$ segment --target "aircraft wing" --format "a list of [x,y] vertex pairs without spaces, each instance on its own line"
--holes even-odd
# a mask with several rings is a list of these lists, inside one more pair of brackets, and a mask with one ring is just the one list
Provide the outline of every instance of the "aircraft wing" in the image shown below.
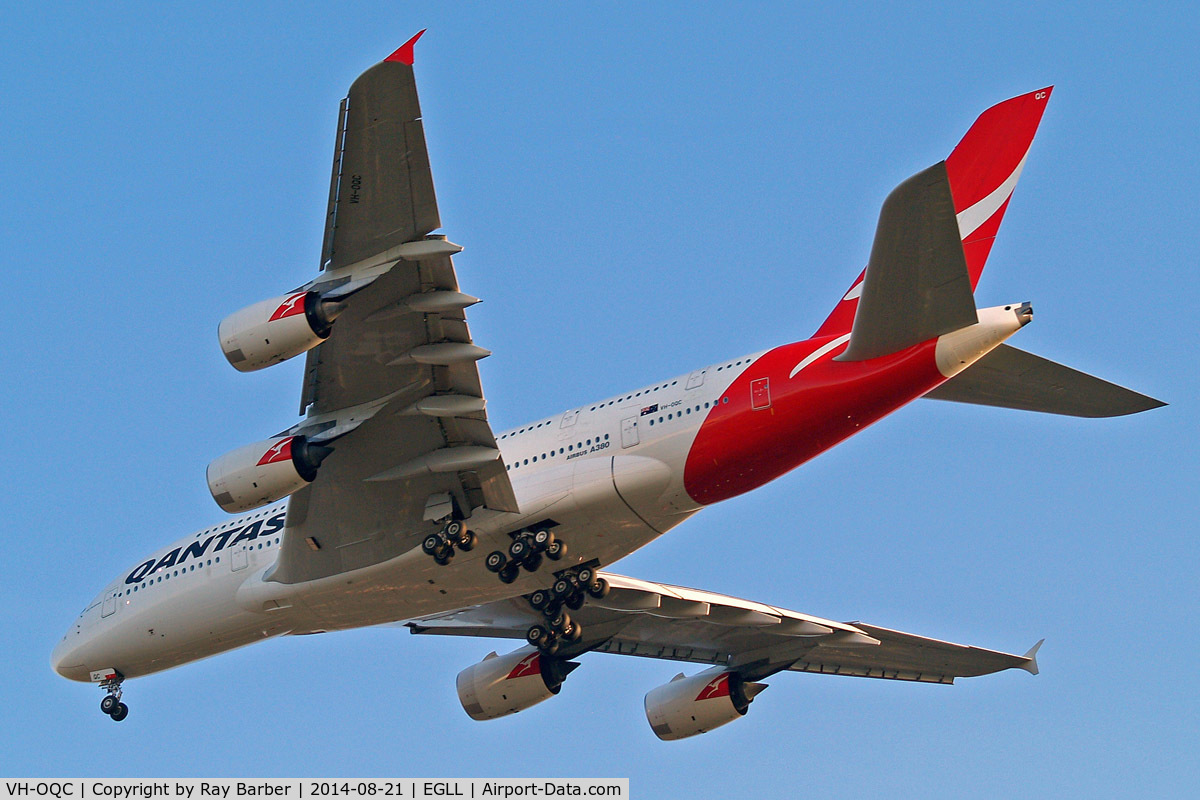
[[428,521],[447,515],[455,506],[466,516],[477,507],[516,511],[516,501],[487,419],[476,361],[489,353],[473,343],[463,310],[478,300],[461,292],[451,258],[461,248],[430,232],[440,226],[412,66],[413,40],[361,75],[352,86],[339,114],[321,276],[304,287],[342,304],[332,336],[308,353],[300,406],[307,419],[288,431],[333,448],[313,483],[290,497],[285,535],[278,563],[268,579],[288,583],[316,579],[384,561],[410,549],[431,529]]
[[[859,622],[842,623],[725,595],[639,580],[602,572],[612,589],[604,599],[588,598],[583,608],[568,613],[583,626],[583,640],[558,652],[568,659],[588,650],[728,667],[749,680],[758,680],[784,670],[948,684],[960,677],[973,677],[1016,667],[1037,674],[1036,653],[1040,643],[1021,656],[917,636]],[[526,630],[542,618],[520,597],[405,622],[412,633],[524,639]]]

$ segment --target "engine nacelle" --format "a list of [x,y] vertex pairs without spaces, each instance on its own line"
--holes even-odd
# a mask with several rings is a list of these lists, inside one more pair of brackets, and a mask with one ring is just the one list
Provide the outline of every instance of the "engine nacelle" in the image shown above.
[[525,647],[503,656],[491,652],[484,660],[461,671],[456,680],[458,695],[466,713],[475,720],[489,720],[512,714],[532,706],[558,693],[565,678],[579,664],[544,655],[536,648]]
[[333,321],[342,308],[338,303],[321,299],[316,291],[294,293],[253,304],[226,317],[219,325],[218,335],[221,348],[231,365],[243,372],[255,371],[287,360],[314,347],[330,335]]
[[745,681],[741,676],[718,667],[690,677],[678,676],[670,682],[651,691],[645,696],[645,707],[647,718],[655,734],[662,740],[676,740],[704,733],[746,715],[749,704],[768,685]]
[[241,512],[261,506],[291,494],[314,480],[320,463],[332,452],[331,448],[310,443],[304,436],[287,436],[274,438],[242,447],[228,453],[210,463],[206,475],[209,487],[215,501],[227,512]]

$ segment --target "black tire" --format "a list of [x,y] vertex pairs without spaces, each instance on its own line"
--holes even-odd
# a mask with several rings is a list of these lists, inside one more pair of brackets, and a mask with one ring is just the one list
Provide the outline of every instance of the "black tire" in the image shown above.
[[571,630],[563,635],[563,638],[570,643],[575,643],[579,641],[583,638],[583,630],[581,625],[576,622],[572,622],[571,626]]
[[556,616],[560,611],[562,607],[561,601],[552,598],[548,604],[542,609],[542,614],[546,619],[550,619]]
[[523,565],[528,572],[535,572],[541,565],[543,561],[543,557],[541,553],[531,551],[531,555],[524,560]]
[[566,554],[567,548],[566,544],[560,540],[555,539],[545,548],[545,553],[546,557],[554,561],[558,561]]
[[593,597],[597,599],[601,599],[607,596],[610,590],[610,584],[605,578],[599,577],[588,588],[588,593]]
[[497,574],[503,583],[510,584],[516,580],[519,574],[519,567],[515,564],[508,564]]
[[547,623],[551,631],[560,635],[563,631],[567,630],[572,623],[571,617],[565,612],[561,612],[551,619],[547,619]]
[[474,532],[464,528],[455,540],[458,548],[464,552],[470,552],[474,547],[477,542],[477,536]]
[[485,557],[485,568],[494,573],[498,573],[504,568],[507,563],[507,558],[504,553],[498,551],[494,551]]
[[119,701],[114,695],[108,695],[102,699],[100,706],[101,712],[107,715],[111,715],[119,703]]
[[569,597],[565,602],[565,605],[572,610],[579,610],[584,604],[585,598],[583,593],[577,592]]
[[576,573],[576,577],[578,584],[585,587],[590,585],[595,578],[595,573],[593,569],[589,567],[583,567]]
[[114,721],[119,722],[125,719],[128,715],[128,706],[122,702],[118,702],[115,707],[110,716]]
[[460,521],[455,520],[447,523],[441,531],[448,540],[453,541],[459,537],[465,529],[464,524]]
[[564,577],[555,581],[551,590],[556,597],[564,600],[574,594],[575,588],[569,580]]
[[539,648],[542,653],[546,655],[551,656],[558,652],[560,647],[560,643],[558,639],[554,637],[549,637],[545,644]]
[[529,543],[525,538],[520,537],[513,540],[508,549],[510,558],[519,563],[527,558],[531,550]]
[[540,625],[534,625],[528,629],[526,636],[526,641],[531,645],[540,649],[545,642],[550,638],[550,632]]
[[449,564],[453,556],[454,552],[451,548],[434,554],[433,558],[436,563],[441,566],[445,566]]
[[549,592],[545,590],[537,590],[528,596],[530,604],[533,609],[540,611],[546,608],[551,601],[551,597]]
[[549,545],[555,541],[555,537],[551,531],[544,529],[539,529],[532,534],[532,540],[535,548],[540,551],[544,551]]
[[434,533],[425,537],[422,542],[422,550],[428,555],[434,555],[443,544],[442,537],[438,534]]

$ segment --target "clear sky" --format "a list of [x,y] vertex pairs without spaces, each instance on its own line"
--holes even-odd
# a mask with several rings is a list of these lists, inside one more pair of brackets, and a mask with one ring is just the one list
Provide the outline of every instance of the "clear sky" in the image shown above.
[[[955,2],[902,11],[896,4],[602,4],[288,3],[265,4],[10,4],[0,28],[2,226],[6,277],[3,417],[3,659],[7,680],[0,771],[5,776],[629,776],[636,797],[1183,796],[1200,784],[1197,613],[1197,242],[1198,14],[1194,4],[1011,4],[1003,11]],[[670,663],[589,654],[557,698],[503,721],[472,723],[455,698],[454,674],[504,642],[417,637],[389,628],[272,641],[127,684],[130,719],[116,726],[97,711],[100,692],[51,673],[50,648],[101,585],[163,543],[221,518],[203,479],[211,458],[294,423],[301,365],[241,376],[220,355],[214,330],[224,314],[302,283],[317,269],[337,105],[353,78],[423,27],[415,64],[445,234],[466,248],[455,260],[463,289],[485,300],[468,314],[475,340],[495,353],[480,365],[494,426],[505,428],[719,360],[809,336],[867,259],[880,201],[899,181],[943,158],[987,105],[1053,83],[1055,90],[978,292],[979,305],[1033,300],[1037,318],[1012,343],[1164,399],[1169,408],[1100,422],[920,401],[772,485],[707,511],[614,567],[619,572],[748,597],[792,609],[1020,653],[1044,636],[1040,677],[1014,671],[946,687],[794,674],[774,677],[745,720],[686,742],[659,743],[643,718],[642,695],[680,670]]]

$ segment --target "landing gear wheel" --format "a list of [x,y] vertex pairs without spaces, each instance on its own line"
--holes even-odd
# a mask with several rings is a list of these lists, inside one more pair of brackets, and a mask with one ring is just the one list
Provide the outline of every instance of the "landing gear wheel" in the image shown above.
[[551,595],[545,590],[538,590],[529,595],[529,601],[532,608],[539,611],[545,609],[551,601]]
[[498,572],[498,576],[503,583],[510,584],[516,580],[519,574],[519,566],[516,564],[509,564]]
[[128,715],[128,706],[122,702],[117,702],[115,708],[110,714],[110,716],[114,721],[119,722],[125,719]]
[[579,585],[586,587],[590,585],[596,577],[593,569],[589,567],[583,567],[575,574]]
[[560,643],[558,639],[552,636],[539,648],[542,653],[550,657],[559,651]]
[[456,541],[465,530],[465,525],[460,521],[454,520],[449,522],[442,528],[442,532],[448,541]]
[[550,632],[540,625],[534,625],[528,629],[526,636],[526,641],[531,645],[540,649],[550,640]]
[[519,563],[525,560],[531,552],[531,548],[529,542],[523,537],[518,537],[509,545],[509,555],[513,561]]
[[582,626],[575,622],[570,621],[561,635],[562,639],[570,643],[575,643],[582,639],[583,633]]
[[566,544],[560,540],[554,539],[546,546],[545,553],[546,557],[551,560],[556,561],[562,558],[566,554],[567,548]]
[[530,572],[534,572],[541,566],[543,559],[542,554],[537,552],[531,552],[531,555],[527,557],[523,563],[523,567]]
[[560,612],[553,617],[546,620],[548,625],[553,632],[560,634],[568,630],[572,623],[570,616],[564,612]]
[[448,547],[433,554],[434,562],[441,566],[445,566],[449,564],[454,554],[454,550]]
[[477,542],[477,537],[474,532],[463,528],[456,538],[452,539],[460,550],[464,552],[468,552],[472,550]]
[[434,533],[425,537],[422,542],[422,549],[424,553],[432,556],[436,554],[439,549],[443,546],[443,540],[440,534]]
[[111,715],[120,702],[116,696],[112,695],[108,695],[103,698],[100,704],[101,712],[107,715]]
[[494,573],[498,573],[505,568],[508,560],[504,553],[498,551],[494,551],[485,558],[485,568]]
[[555,537],[551,531],[545,529],[541,529],[534,532],[532,536],[532,540],[535,548],[540,551],[544,551],[555,541]]
[[592,582],[586,591],[594,598],[601,599],[607,596],[610,590],[610,584],[606,579],[601,577]]
[[565,605],[572,610],[579,610],[584,604],[585,598],[583,592],[577,592],[569,597],[565,602]]
[[565,600],[575,593],[576,588],[573,582],[567,577],[563,577],[556,580],[552,587],[553,594],[560,599]]

